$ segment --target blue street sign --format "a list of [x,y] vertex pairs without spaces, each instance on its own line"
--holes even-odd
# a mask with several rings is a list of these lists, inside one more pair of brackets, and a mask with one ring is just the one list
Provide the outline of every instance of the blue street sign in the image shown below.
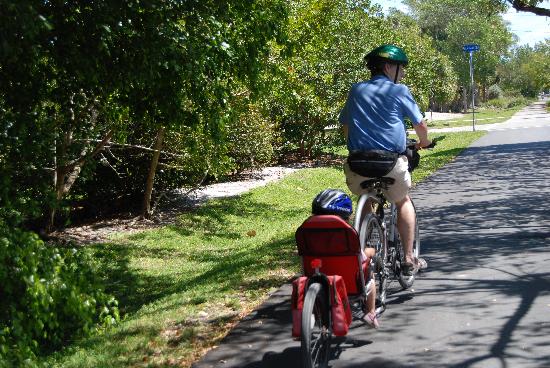
[[478,44],[466,44],[464,45],[463,46],[463,51],[468,52],[479,51],[480,47]]
[[479,51],[480,47],[478,44],[467,44],[463,45],[463,52],[469,52],[469,60],[470,72],[471,84],[472,92],[471,90],[472,102],[472,126],[474,132],[475,130],[475,97],[474,90],[475,90],[473,61],[473,54],[475,51]]

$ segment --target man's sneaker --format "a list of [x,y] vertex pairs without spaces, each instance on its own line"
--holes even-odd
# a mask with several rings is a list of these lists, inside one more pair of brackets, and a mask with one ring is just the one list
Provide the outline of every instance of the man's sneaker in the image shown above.
[[415,273],[419,271],[427,268],[427,262],[422,258],[414,258],[414,263],[408,262],[404,262],[402,265],[402,274],[406,276],[411,276]]
[[417,261],[418,269],[421,270],[425,269],[429,266],[428,265],[426,260],[422,258],[418,258],[416,259]]

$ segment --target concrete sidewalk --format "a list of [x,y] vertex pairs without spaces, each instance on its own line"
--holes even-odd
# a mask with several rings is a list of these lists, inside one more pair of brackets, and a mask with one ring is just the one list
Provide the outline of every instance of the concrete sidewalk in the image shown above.
[[[505,122],[492,124],[476,124],[475,129],[481,131],[490,131],[512,129],[518,129],[542,127],[546,125],[544,121],[548,114],[545,107],[546,100],[542,100],[536,102],[531,105],[526,107],[518,112],[511,118]],[[468,131],[472,131],[472,125],[470,120],[470,123],[460,127],[440,128],[429,128],[429,132],[447,132]],[[414,133],[414,130],[410,130],[409,133]]]
[[[549,187],[550,171],[550,115],[539,111],[537,105],[524,110],[497,130],[492,130],[466,150],[455,160],[418,185],[412,194],[418,209],[421,230],[422,252],[429,262],[429,268],[417,280],[412,290],[402,291],[393,283],[388,307],[381,319],[381,330],[371,331],[358,321],[354,322],[347,337],[333,340],[330,364],[332,368],[387,367],[468,367],[535,368],[550,367],[550,234]],[[254,368],[267,367],[300,368],[300,343],[291,339],[290,288],[288,284],[281,288],[255,312],[245,318],[219,345],[193,366],[197,368],[216,367]]]

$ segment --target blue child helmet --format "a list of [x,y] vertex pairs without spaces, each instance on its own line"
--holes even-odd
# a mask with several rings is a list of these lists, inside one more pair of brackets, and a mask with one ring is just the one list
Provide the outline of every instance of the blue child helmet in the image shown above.
[[317,195],[312,202],[312,213],[315,215],[336,215],[348,220],[352,213],[352,200],[347,194],[340,190],[332,189],[326,189]]

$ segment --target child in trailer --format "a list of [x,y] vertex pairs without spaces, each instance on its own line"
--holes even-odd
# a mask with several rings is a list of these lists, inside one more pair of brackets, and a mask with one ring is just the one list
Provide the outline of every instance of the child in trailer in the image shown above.
[[[348,221],[353,211],[352,208],[352,201],[350,197],[342,191],[333,189],[326,189],[317,195],[312,202],[312,213],[315,215],[335,215],[340,217],[346,221]],[[363,318],[367,325],[378,330],[380,324],[377,317],[375,304],[376,304],[376,284],[372,282],[367,299],[367,312]],[[375,255],[375,248],[365,248],[362,252],[362,260],[372,259]],[[372,271],[369,272],[371,280],[374,276]]]

